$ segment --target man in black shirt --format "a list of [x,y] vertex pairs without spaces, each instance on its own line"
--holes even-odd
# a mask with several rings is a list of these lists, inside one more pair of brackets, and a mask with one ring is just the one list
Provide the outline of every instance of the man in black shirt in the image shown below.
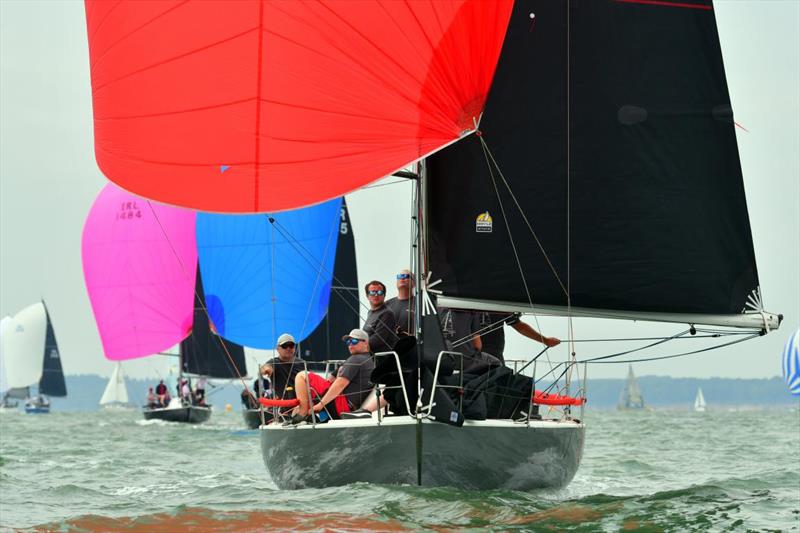
[[274,396],[279,399],[294,399],[294,383],[296,375],[303,370],[303,363],[301,358],[296,355],[296,343],[294,338],[291,334],[285,333],[278,338],[276,350],[279,356],[270,360],[260,367],[260,374],[270,378]]
[[395,344],[399,337],[396,332],[397,325],[395,315],[385,304],[386,286],[379,281],[375,280],[370,282],[364,287],[370,306],[363,329],[369,337],[369,349],[374,353],[378,353],[392,351]]
[[505,336],[504,331],[504,325],[508,325],[524,336],[550,347],[558,345],[561,341],[554,337],[545,337],[529,325],[520,319],[521,313],[483,312],[476,312],[478,330],[482,343],[482,350],[504,361]]

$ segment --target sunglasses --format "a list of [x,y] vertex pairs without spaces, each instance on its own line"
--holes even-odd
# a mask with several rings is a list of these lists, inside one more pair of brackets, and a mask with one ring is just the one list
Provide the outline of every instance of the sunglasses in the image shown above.
[[349,338],[344,341],[346,345],[350,346],[354,346],[358,344],[359,342],[363,342],[362,341],[361,339],[351,338]]
[[289,342],[286,343],[282,344],[281,343],[280,347],[286,349],[291,349],[295,347],[296,346],[295,343]]
[[372,296],[379,295],[384,295],[386,291],[382,290],[369,290],[368,293],[368,295]]
[[412,276],[410,274],[404,273],[399,273],[401,274],[397,274],[396,278],[399,280],[404,279],[408,279]]

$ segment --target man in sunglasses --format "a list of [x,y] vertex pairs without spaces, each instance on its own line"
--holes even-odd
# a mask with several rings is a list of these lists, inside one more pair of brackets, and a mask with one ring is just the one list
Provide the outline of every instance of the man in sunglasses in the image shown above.
[[399,337],[396,332],[397,324],[395,315],[385,304],[386,287],[381,281],[373,280],[364,287],[370,307],[363,329],[369,335],[369,347],[372,352],[376,353],[392,351],[395,344]]
[[284,333],[278,338],[276,349],[278,356],[270,360],[260,367],[260,375],[271,379],[272,387],[276,398],[281,399],[294,399],[294,384],[296,376],[303,368],[302,359],[296,355],[297,346],[294,337],[288,333]]
[[[295,413],[290,423],[294,425],[310,421],[311,411],[318,413],[324,409],[333,419],[340,418],[342,414],[357,409],[371,392],[370,376],[375,367],[374,361],[370,353],[369,335],[361,329],[355,329],[342,338],[351,354],[339,368],[335,378],[331,381],[313,373],[299,372],[295,379],[295,387],[299,404]],[[309,385],[314,397],[320,399],[311,408],[309,404]]]
[[393,313],[395,317],[397,325],[397,332],[402,335],[412,335],[414,331],[414,318],[415,300],[412,291],[414,282],[411,272],[407,269],[403,269],[396,275],[397,283],[398,296],[387,300],[385,304]]

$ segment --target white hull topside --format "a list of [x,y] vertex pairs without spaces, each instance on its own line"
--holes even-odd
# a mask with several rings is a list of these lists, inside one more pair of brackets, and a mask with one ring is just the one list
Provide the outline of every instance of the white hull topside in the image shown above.
[[[461,428],[425,419],[422,423],[422,447],[421,484],[427,486],[450,486],[475,490],[505,489],[522,490],[563,487],[572,480],[580,463],[584,445],[585,425],[573,420],[544,420],[527,423],[507,420],[467,420]],[[259,427],[263,459],[274,482],[283,489],[313,488],[345,485],[357,482],[416,485],[418,481],[417,448],[417,420],[409,416],[385,417],[380,423],[375,419],[336,420],[323,424],[288,427],[273,424]]]

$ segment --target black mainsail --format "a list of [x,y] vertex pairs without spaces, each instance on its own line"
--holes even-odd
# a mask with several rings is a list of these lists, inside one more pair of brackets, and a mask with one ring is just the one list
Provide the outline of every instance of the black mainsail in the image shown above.
[[315,330],[306,339],[301,341],[299,354],[305,361],[317,361],[343,359],[349,357],[348,351],[341,341],[341,337],[359,326],[359,296],[354,237],[345,198],[342,198],[339,233],[334,264],[334,273],[327,313]]
[[199,267],[198,265],[196,281],[195,304],[192,333],[180,343],[181,367],[182,372],[192,374],[224,379],[240,377],[240,373],[246,373],[244,350],[242,346],[224,339],[212,331],[205,304],[206,300]]
[[67,396],[67,391],[59,351],[49,313],[45,304],[42,302],[44,307],[47,320],[47,327],[43,359],[42,377],[40,379],[38,389],[39,394],[55,397],[63,397]]
[[[472,136],[427,159],[427,202],[430,269],[444,294],[442,305],[471,307],[478,301],[503,302],[496,308],[539,306],[583,308],[588,316],[610,316],[604,310],[617,310],[627,318],[649,313],[713,315],[739,315],[750,307],[760,308],[759,285],[732,112],[713,8],[710,1],[670,2],[558,2],[533,0],[516,2],[480,130],[492,154],[485,154],[479,136]],[[493,156],[502,175],[486,162]]]

